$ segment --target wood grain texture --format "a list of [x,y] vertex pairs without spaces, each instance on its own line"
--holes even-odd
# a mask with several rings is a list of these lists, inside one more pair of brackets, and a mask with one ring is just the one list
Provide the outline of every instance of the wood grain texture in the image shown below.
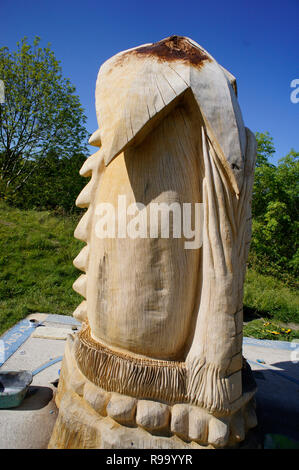
[[[198,420],[196,412],[188,425],[192,436],[204,436],[203,441],[219,447],[228,445],[227,425],[216,421],[205,426],[206,412],[216,417],[235,415],[252,397],[254,392],[242,389],[243,360],[242,350],[243,286],[251,233],[251,199],[256,151],[255,137],[244,125],[236,94],[236,79],[206,51],[190,38],[174,37],[119,53],[101,66],[96,83],[96,109],[99,128],[91,137],[90,143],[101,148],[83,164],[80,175],[91,178],[75,202],[87,210],[75,231],[75,236],[87,244],[73,262],[84,273],[74,284],[74,289],[85,298],[73,315],[85,323],[72,353],[81,374],[97,387],[138,399],[150,398],[169,406],[175,404],[198,407]],[[202,231],[202,247],[191,250],[185,249],[186,236],[174,237],[176,227],[172,218],[169,238],[163,238],[158,220],[153,226],[150,216],[152,203],[169,204],[202,203],[204,208]],[[131,218],[137,214],[157,231],[158,238],[118,236],[120,216],[118,212],[119,196],[125,197],[124,212],[133,203],[144,204]],[[98,211],[101,203],[107,203],[116,210],[116,236],[98,237],[97,228],[103,214]],[[175,419],[174,429],[183,429],[188,414],[185,407]],[[235,425],[240,441],[245,435],[245,428],[236,417]],[[107,227],[114,224],[113,214],[106,214]],[[67,404],[63,412],[67,415]]]
[[[195,300],[197,277],[199,262],[199,250],[184,250],[185,238],[156,238],[98,238],[96,234],[96,226],[99,216],[94,214],[91,230],[91,249],[93,253],[89,264],[87,294],[89,324],[94,339],[128,351],[155,358],[181,360],[184,356],[186,343],[190,334],[193,308]],[[127,206],[134,202],[145,204],[148,218],[151,203],[167,203],[200,202],[200,174],[197,162],[196,143],[191,122],[183,108],[177,108],[169,114],[145,141],[136,148],[129,149],[115,160],[105,169],[95,199],[95,205],[101,202],[107,202],[118,208],[118,195],[125,195]]]
[[235,447],[244,439],[248,430],[256,426],[255,405],[253,399],[253,392],[247,394],[242,403],[232,409],[230,414],[224,417],[218,417],[197,406],[181,403],[170,406],[158,401],[132,398],[126,395],[113,392],[108,392],[102,388],[91,383],[79,370],[74,354],[75,341],[70,336],[67,341],[58,388],[55,398],[56,403],[59,408],[59,415],[52,433],[49,448],[114,448],[118,449],[129,448],[169,448],[217,448],[226,446]]

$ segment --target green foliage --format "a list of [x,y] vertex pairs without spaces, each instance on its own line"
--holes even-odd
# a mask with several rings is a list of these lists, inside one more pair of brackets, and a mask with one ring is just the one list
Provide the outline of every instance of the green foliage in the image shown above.
[[298,214],[299,174],[299,153],[291,150],[289,154],[278,162],[277,166],[270,164],[268,160],[273,154],[274,147],[271,138],[268,133],[264,134],[257,133],[258,149],[258,154],[253,193],[252,211],[253,215],[253,227],[251,248],[249,256],[249,265],[260,272],[273,275],[292,284],[298,275],[299,263],[298,234],[299,221]]
[[40,170],[46,157],[50,151],[66,159],[86,151],[84,143],[87,135],[84,125],[86,120],[78,98],[75,94],[75,88],[68,79],[63,78],[61,68],[49,46],[40,48],[40,38],[36,37],[33,45],[29,45],[26,37],[17,46],[17,51],[10,53],[7,47],[0,48],[0,79],[4,81],[5,91],[5,103],[0,105],[0,197],[11,198],[19,190],[25,186],[33,173]]
[[278,320],[284,322],[294,322],[299,323],[299,294],[297,290],[288,286],[283,282],[272,276],[260,274],[252,269],[248,269],[246,276],[246,280],[244,288],[244,313],[254,318],[260,317]]
[[268,132],[262,133],[257,132],[256,134],[257,144],[257,155],[256,166],[259,167],[263,165],[272,166],[274,166],[269,163],[269,158],[271,158],[275,153],[275,149],[273,141],[273,139]]
[[80,211],[75,205],[75,201],[78,195],[86,183],[79,173],[79,170],[85,160],[85,156],[81,154],[75,154],[69,158],[61,158],[52,151],[45,158],[43,164],[38,171],[33,172],[30,178],[22,191],[14,194],[8,202],[20,208],[27,209],[53,210],[57,213]]
[[248,268],[244,288],[244,318],[245,322],[244,329],[244,336],[248,336],[263,339],[290,341],[295,339],[299,339],[299,294],[297,290],[288,286],[283,282],[274,277],[267,275],[262,275],[251,268]]
[[288,328],[285,324],[278,321],[269,321],[263,317],[259,319],[255,319],[244,325],[243,332],[244,336],[257,338],[258,339],[262,339],[284,341],[291,341],[299,339],[299,330],[290,328]]
[[[72,284],[80,273],[74,268],[72,261],[77,255],[84,243],[74,239],[73,233],[81,215],[55,216],[50,211],[22,210],[10,207],[4,203],[0,203],[0,261],[1,265],[0,278],[0,334],[31,313],[37,312],[67,314],[71,314],[83,298],[72,290]],[[250,268],[247,273],[245,284],[244,311],[249,312],[253,318],[263,317],[273,322],[299,322],[298,303],[298,293],[273,277],[261,275]],[[255,320],[245,328],[253,327],[244,331],[248,336],[254,328],[253,336],[262,337],[262,325],[258,333]],[[290,339],[297,336],[291,325],[292,333],[278,338],[273,335],[273,339]]]
[[[74,87],[62,76],[61,67],[49,47],[42,49],[39,45],[41,40],[37,37],[31,47],[24,37],[16,52],[10,53],[6,47],[0,48],[0,77],[5,83],[5,104],[0,104],[0,197],[9,203],[23,210],[9,208],[6,204],[0,203],[0,261],[3,268],[0,274],[0,331],[3,331],[30,313],[38,311],[67,314],[72,312],[81,299],[70,287],[77,276],[72,263],[82,244],[73,238],[73,231],[78,219],[77,215],[61,217],[46,211],[55,210],[57,214],[74,212],[74,203],[85,182],[78,172],[85,159],[86,149],[82,142],[86,140],[85,117]],[[296,282],[299,266],[298,231],[299,153],[293,150],[276,165],[269,163],[275,152],[273,138],[267,133],[257,133],[258,149],[252,205],[253,221],[252,243],[249,258],[249,269],[245,285],[244,309],[259,317],[246,327],[245,333],[265,337],[273,335],[264,329],[264,317],[277,322],[299,322],[298,296],[292,287]],[[287,333],[289,339],[298,337],[297,332]],[[43,209],[41,213],[30,209]],[[279,278],[290,286],[284,285]]]

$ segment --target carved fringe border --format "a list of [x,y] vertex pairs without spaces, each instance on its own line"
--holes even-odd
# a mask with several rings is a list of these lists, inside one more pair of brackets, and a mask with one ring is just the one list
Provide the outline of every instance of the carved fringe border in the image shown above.
[[106,390],[144,399],[154,399],[170,404],[186,402],[203,407],[208,410],[215,410],[225,412],[229,410],[225,405],[228,401],[225,380],[220,377],[220,371],[215,365],[198,362],[194,363],[188,372],[186,362],[179,362],[138,358],[134,358],[125,354],[118,353],[100,344],[91,338],[89,326],[85,323],[74,342],[74,352],[77,363],[82,373],[94,384]]
[[185,394],[186,372],[184,364],[185,363],[134,358],[111,350],[94,341],[90,335],[90,327],[82,328],[77,338],[74,345],[75,356],[79,367],[82,373],[93,383],[106,390],[141,398],[156,399],[168,402],[183,401]]
[[230,411],[230,402],[225,379],[223,374],[217,366],[211,363],[207,364],[203,361],[199,360],[195,360],[192,364],[188,364],[187,381],[187,402],[201,407],[211,412],[220,412],[227,415]]

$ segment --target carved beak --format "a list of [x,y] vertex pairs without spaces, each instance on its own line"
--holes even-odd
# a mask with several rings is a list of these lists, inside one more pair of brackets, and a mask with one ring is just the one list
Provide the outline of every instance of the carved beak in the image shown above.
[[[233,190],[238,196],[242,188],[244,173],[244,157],[246,149],[246,135],[243,120],[237,99],[235,78],[218,64],[215,59],[191,39],[183,38],[180,51],[187,56],[182,59],[174,60],[171,54],[175,55],[177,45],[171,43],[172,39],[168,38],[158,43],[144,46],[118,54],[103,64],[99,72],[96,89],[96,106],[99,129],[90,137],[89,144],[97,146],[103,145],[104,157],[106,166],[117,156],[131,146],[138,145],[148,134],[179,102],[187,90],[191,90],[199,109],[206,128],[208,137],[227,172]],[[169,57],[160,57],[161,44],[170,48]]]

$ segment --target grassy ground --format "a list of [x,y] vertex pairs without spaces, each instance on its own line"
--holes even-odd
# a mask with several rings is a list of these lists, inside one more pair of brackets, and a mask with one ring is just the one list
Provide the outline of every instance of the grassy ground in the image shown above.
[[73,231],[77,222],[75,218],[54,216],[47,212],[25,211],[10,208],[0,203],[0,263],[1,267],[0,276],[0,334],[30,313],[37,312],[64,314],[71,314],[82,298],[72,290],[72,284],[79,273],[71,262],[84,244],[73,238]]
[[286,286],[280,281],[272,277],[259,274],[252,270],[247,271],[244,293],[244,335],[264,339],[273,339],[289,341],[299,337],[299,294],[297,290]]
[[[74,239],[73,232],[79,217],[59,217],[44,211],[23,211],[0,204],[0,334],[29,314],[36,312],[66,314],[71,314],[78,304],[82,301],[81,297],[72,290],[72,284],[80,273],[73,267],[72,261],[84,244]],[[246,280],[244,304],[245,324],[244,335],[262,338],[290,340],[299,336],[299,295],[295,290],[285,287],[283,283],[273,278],[260,275],[249,269]]]

